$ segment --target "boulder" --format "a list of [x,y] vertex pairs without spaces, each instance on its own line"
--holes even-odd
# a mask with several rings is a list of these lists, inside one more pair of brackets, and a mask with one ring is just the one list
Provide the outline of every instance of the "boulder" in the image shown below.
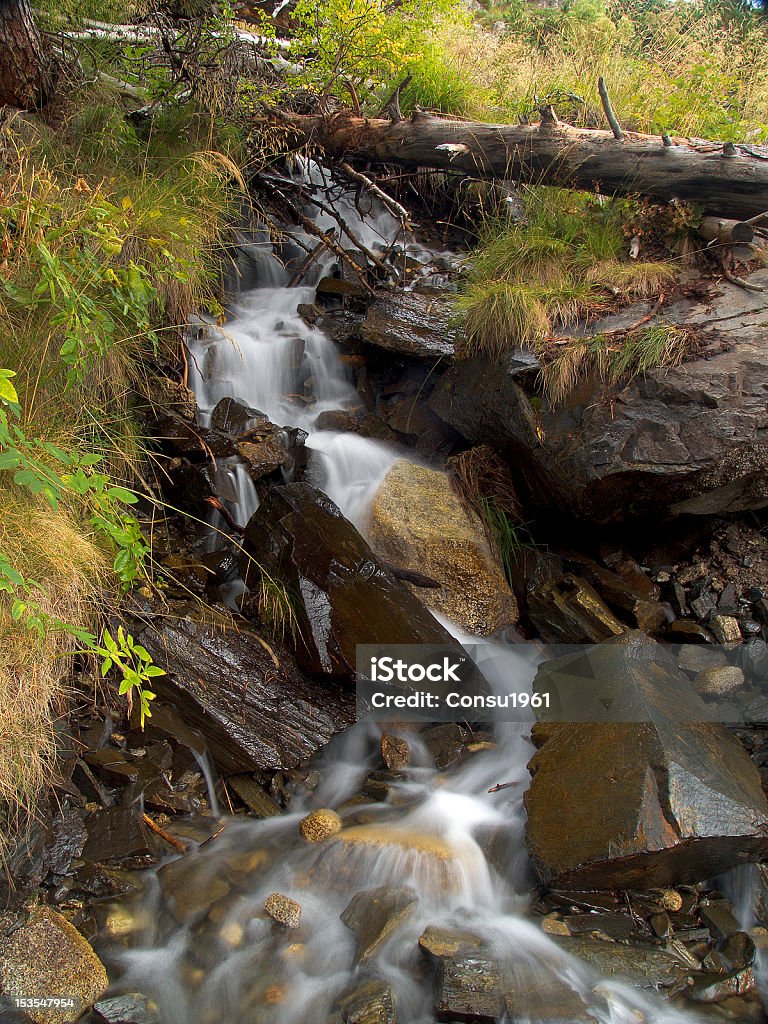
[[255,565],[263,567],[273,578],[283,581],[294,598],[299,625],[299,660],[310,671],[352,678],[356,671],[356,644],[438,644],[459,651],[459,645],[437,622],[403,582],[382,566],[367,543],[327,495],[305,482],[272,488],[246,528],[243,541],[245,555],[242,567],[244,577],[253,583]]
[[[651,370],[624,387],[607,387],[593,381],[582,384],[558,408],[533,407],[529,384],[522,385],[519,365],[494,365],[480,358],[459,362],[450,367],[429,399],[433,411],[470,441],[490,443],[514,464],[535,503],[545,507],[569,508],[582,518],[604,524],[637,518],[684,514],[709,515],[766,507],[768,501],[768,426],[765,419],[765,393],[768,386],[768,335],[764,294],[725,285],[720,295],[700,302],[681,300],[664,308],[663,321],[683,323],[706,337],[702,357],[675,367]],[[641,303],[621,314],[628,324],[645,316],[650,306]],[[589,326],[593,335],[617,325],[611,318]],[[768,269],[751,275],[755,284],[768,283]]]
[[28,1014],[32,1020],[45,1024],[65,1024],[76,1019],[108,986],[108,978],[104,966],[85,938],[60,914],[45,905],[31,908],[20,927],[13,915],[0,918],[0,995],[32,998],[59,997],[73,1000],[71,1007],[31,1009]]
[[373,548],[382,557],[396,565],[422,572],[441,584],[441,588],[422,591],[422,599],[437,611],[446,616],[471,633],[488,635],[517,621],[517,605],[498,560],[491,550],[478,517],[464,508],[452,487],[447,474],[402,460],[394,465],[380,486],[372,507],[369,525],[369,534]]
[[377,298],[369,309],[360,329],[361,338],[367,343],[391,352],[422,359],[452,358],[458,330],[453,321],[453,306],[449,298],[411,293],[398,293]]
[[416,908],[420,898],[413,888],[402,886],[381,886],[355,894],[341,915],[342,922],[354,932],[357,940],[356,959],[358,963],[364,963],[373,958]]
[[539,668],[533,689],[556,694],[557,711],[541,712],[551,718],[542,732],[545,741],[528,765],[533,779],[526,797],[528,848],[541,881],[562,888],[647,889],[710,878],[738,864],[768,856],[768,805],[757,770],[737,738],[723,726],[707,721],[707,711],[671,653],[638,633],[551,661]]
[[355,696],[328,682],[322,684],[307,678],[299,669],[289,651],[270,641],[274,657],[258,636],[235,621],[222,615],[205,620],[194,606],[179,605],[149,621],[137,637],[168,675],[159,680],[156,689],[161,699],[173,701],[187,723],[202,732],[218,768],[227,775],[261,770],[293,767],[310,756],[355,719]]
[[585,580],[571,574],[565,575],[537,584],[528,595],[528,613],[530,621],[546,643],[590,643],[599,642],[621,634],[626,628],[612,613],[597,593]]
[[360,982],[351,990],[338,997],[334,1004],[328,1024],[397,1024],[395,995],[391,987],[381,980],[375,978]]

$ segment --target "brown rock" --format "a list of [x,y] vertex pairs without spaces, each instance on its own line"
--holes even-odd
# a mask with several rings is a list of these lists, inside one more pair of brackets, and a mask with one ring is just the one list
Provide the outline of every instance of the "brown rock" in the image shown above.
[[379,488],[371,512],[369,530],[372,545],[379,555],[397,565],[424,573],[442,585],[440,589],[422,590],[419,596],[432,607],[474,634],[488,635],[517,621],[517,605],[498,561],[490,550],[480,520],[464,508],[445,473],[402,461],[394,465]]
[[560,577],[542,584],[530,593],[528,602],[529,618],[545,642],[552,643],[589,643],[602,641],[622,633],[626,628],[611,612],[593,588],[584,580],[571,574],[566,574]]
[[381,886],[355,895],[341,915],[341,919],[357,936],[357,949],[356,956],[359,963],[364,963],[372,958],[401,925],[414,911],[419,901],[417,893],[412,888],[393,886]]
[[265,902],[264,907],[265,912],[277,923],[286,927],[294,929],[300,927],[302,908],[298,902],[280,893],[272,893]]
[[302,818],[299,824],[299,829],[303,838],[308,842],[321,842],[341,831],[342,825],[341,819],[337,813],[331,809],[323,808],[314,811]]

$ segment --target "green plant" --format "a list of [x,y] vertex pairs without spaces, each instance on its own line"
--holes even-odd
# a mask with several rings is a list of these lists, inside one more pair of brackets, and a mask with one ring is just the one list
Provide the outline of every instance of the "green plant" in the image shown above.
[[505,574],[510,583],[513,579],[515,562],[522,550],[535,548],[536,545],[526,523],[513,521],[504,509],[499,506],[493,499],[480,498],[483,516],[494,539]]
[[96,644],[92,647],[93,652],[102,658],[101,673],[103,678],[114,667],[123,675],[119,687],[119,694],[127,696],[130,711],[134,694],[139,702],[140,725],[143,729],[146,718],[151,717],[150,702],[157,696],[149,688],[152,679],[164,675],[164,671],[154,664],[151,655],[142,645],[136,643],[133,637],[120,626],[115,639],[106,627],[102,634],[102,645]]

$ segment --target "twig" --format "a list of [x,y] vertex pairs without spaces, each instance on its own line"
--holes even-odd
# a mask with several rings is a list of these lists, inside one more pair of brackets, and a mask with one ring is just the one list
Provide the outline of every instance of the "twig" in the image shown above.
[[753,284],[734,274],[726,268],[724,264],[722,266],[722,271],[725,279],[731,283],[744,289],[756,292],[763,292],[764,288],[760,285]]
[[168,833],[163,829],[145,813],[142,813],[142,821],[154,832],[162,838],[166,842],[173,847],[179,852],[183,854],[188,852],[187,846],[182,842]]
[[206,845],[213,840],[219,835],[223,832],[226,827],[226,823],[224,823],[211,835],[201,843],[199,849]]
[[387,194],[369,178],[353,168],[348,162],[345,161],[340,163],[340,167],[349,177],[363,185],[396,215],[404,224],[404,226],[409,225],[410,216],[407,210],[402,205]]
[[750,224],[754,224],[763,219],[768,219],[768,211],[764,212],[744,221],[743,223]]
[[498,784],[490,788],[487,792],[490,793],[495,793],[500,791],[506,789],[514,787],[517,784],[513,782],[507,782],[509,783]]
[[[308,271],[315,262],[319,256],[326,249],[324,241],[320,241],[309,253],[295,273],[289,282],[288,287],[291,288],[298,286]],[[329,237],[336,231],[332,227],[328,233]]]
[[604,78],[601,75],[598,79],[598,89],[603,109],[614,136],[618,140],[624,139],[624,133],[613,110],[607,88]]

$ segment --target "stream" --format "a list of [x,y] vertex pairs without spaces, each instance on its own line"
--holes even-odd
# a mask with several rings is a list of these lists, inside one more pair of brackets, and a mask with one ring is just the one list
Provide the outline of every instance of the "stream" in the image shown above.
[[[380,752],[382,726],[361,722],[330,743],[316,767],[317,786],[296,791],[289,814],[267,819],[225,818],[227,828],[210,843],[149,873],[143,894],[124,906],[131,920],[126,941],[106,946],[105,955],[115,970],[118,991],[143,993],[156,1001],[163,1024],[214,1024],[223,1020],[248,1024],[321,1024],[335,1020],[390,1024],[396,1013],[381,991],[392,995],[399,1024],[427,1024],[435,1020],[435,1001],[419,939],[427,929],[447,929],[484,942],[483,952],[463,961],[463,970],[500,970],[505,996],[499,1018],[530,1024],[596,1020],[605,1024],[669,1024],[700,1019],[696,1013],[679,1011],[654,994],[603,977],[569,954],[525,915],[533,883],[525,850],[523,795],[530,781],[526,766],[532,752],[525,723],[499,724],[494,735],[449,769],[438,771],[415,731],[407,733],[412,757],[382,802],[359,796]],[[297,305],[312,302],[317,281],[332,270],[333,257],[320,259],[299,287],[288,288],[290,273],[263,237],[259,287],[242,295],[233,320],[222,330],[204,326],[189,337],[190,381],[204,423],[220,399],[231,396],[267,415],[275,423],[307,432],[310,478],[364,534],[367,512],[380,481],[405,451],[355,435],[315,429],[318,414],[354,404],[358,398],[330,339],[298,316]],[[480,664],[492,684],[529,688],[536,665],[528,647],[487,643],[489,662]],[[384,211],[375,209],[363,220],[350,196],[341,196],[336,206],[369,248],[385,250],[399,225]],[[259,505],[256,489],[241,464],[221,463],[217,471],[233,517],[244,524]],[[390,910],[378,942],[366,942],[379,917],[364,909],[356,931],[340,919],[355,896],[383,886],[382,902],[408,911]],[[302,816],[318,808],[336,808],[345,828],[321,843],[305,842],[298,828]],[[263,912],[266,899],[275,892],[301,905],[299,927],[280,927]],[[362,986],[375,980],[380,987],[367,1016],[339,1010]],[[323,176],[317,165],[298,164],[293,172],[316,186]],[[440,1020],[479,1020],[448,1005],[440,1013]],[[478,640],[444,623],[461,642]],[[321,214],[318,226],[328,229],[334,223]],[[313,238],[297,234],[311,248]],[[312,395],[303,393],[310,378]]]

